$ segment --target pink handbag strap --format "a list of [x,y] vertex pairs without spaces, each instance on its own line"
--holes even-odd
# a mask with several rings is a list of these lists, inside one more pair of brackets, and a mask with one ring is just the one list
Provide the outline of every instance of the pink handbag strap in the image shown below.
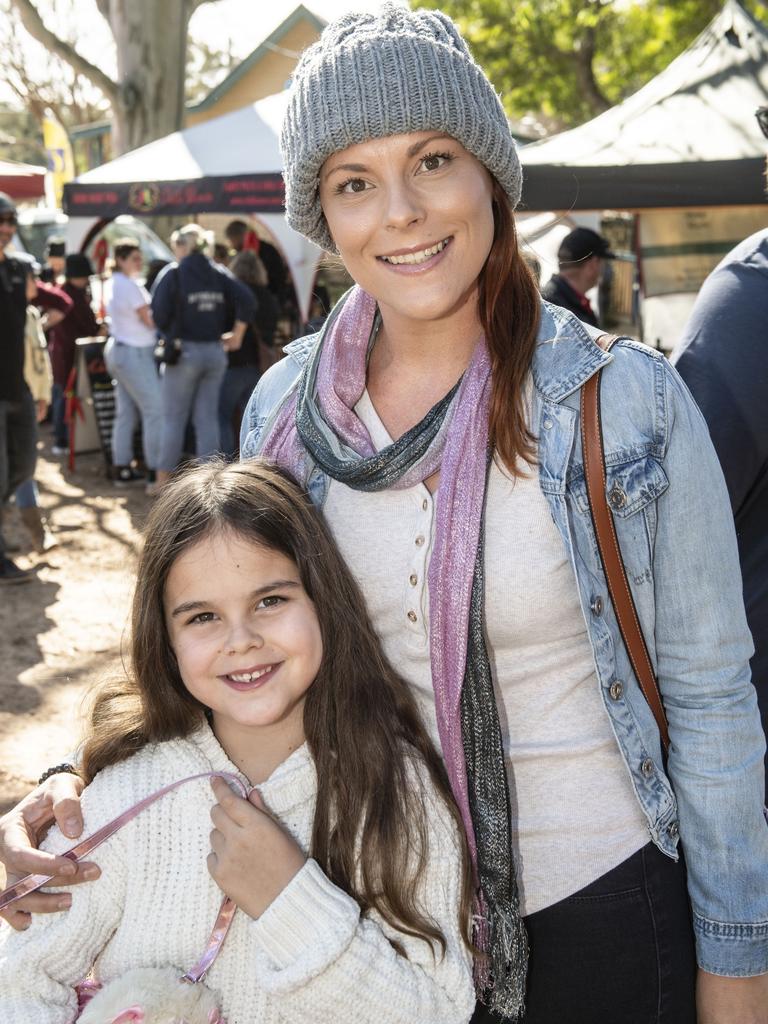
[[[213,771],[201,773],[178,780],[158,790],[144,798],[67,851],[62,855],[77,863],[87,857],[103,843],[157,800],[188,782],[204,778],[220,777],[233,785],[247,800],[248,791],[239,778],[230,773]],[[201,980],[212,965],[222,946],[237,908],[232,900],[225,896],[204,952],[196,964],[182,976],[182,980],[195,983]],[[43,887],[50,882],[54,875],[30,874],[21,879],[0,894],[0,912],[6,909],[19,899]]]

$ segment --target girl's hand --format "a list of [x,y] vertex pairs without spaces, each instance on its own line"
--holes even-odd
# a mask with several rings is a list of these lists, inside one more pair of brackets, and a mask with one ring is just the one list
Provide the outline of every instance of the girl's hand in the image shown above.
[[768,974],[744,978],[722,977],[698,970],[696,995],[698,1024],[768,1024]]
[[296,843],[267,812],[255,789],[247,800],[235,795],[224,780],[215,777],[211,783],[217,800],[211,812],[214,829],[211,834],[211,851],[207,861],[210,874],[224,893],[252,918],[258,918],[282,891],[306,862],[306,857]]

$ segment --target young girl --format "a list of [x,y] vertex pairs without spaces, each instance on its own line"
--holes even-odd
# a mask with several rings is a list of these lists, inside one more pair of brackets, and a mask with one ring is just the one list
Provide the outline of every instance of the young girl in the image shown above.
[[[137,967],[174,967],[181,975],[204,950],[224,892],[238,904],[232,927],[206,980],[229,1024],[281,1022],[466,1022],[475,1006],[467,931],[469,892],[460,829],[439,758],[424,733],[407,686],[385,662],[363,608],[364,603],[319,516],[301,492],[278,471],[256,462],[245,465],[206,464],[191,471],[169,487],[150,516],[134,597],[131,677],[98,692],[82,757],[86,835],[166,784],[201,772],[230,772],[257,788],[246,802],[221,781],[205,778],[188,783],[151,805],[99,848],[100,881],[73,889],[69,914],[37,917],[24,933],[3,926],[0,970],[4,1024],[70,1024],[77,1009],[75,987],[90,971],[104,986]],[[45,844],[59,854],[72,844],[55,830]]]

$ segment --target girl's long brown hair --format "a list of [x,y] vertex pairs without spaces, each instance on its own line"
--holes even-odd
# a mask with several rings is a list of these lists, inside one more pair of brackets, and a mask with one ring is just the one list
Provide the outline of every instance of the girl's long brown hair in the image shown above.
[[324,652],[318,676],[308,691],[304,713],[305,735],[317,768],[318,788],[310,851],[333,882],[352,895],[364,911],[373,908],[395,929],[445,948],[445,937],[418,902],[418,883],[430,855],[424,795],[411,766],[422,762],[464,845],[464,882],[460,913],[461,933],[469,943],[471,879],[462,826],[440,759],[424,729],[408,685],[386,661],[365,609],[365,602],[320,515],[300,489],[280,471],[256,460],[239,464],[208,462],[182,475],[164,491],[149,517],[133,601],[129,678],[105,686],[96,694],[82,760],[87,782],[103,768],[126,759],[147,744],[187,736],[204,721],[205,708],[185,689],[168,637],[162,600],[168,574],[178,555],[202,539],[220,531],[230,531],[251,542],[280,552],[293,561],[319,618]]
[[491,442],[508,471],[516,476],[518,456],[532,464],[535,460],[535,440],[528,425],[524,406],[525,384],[532,363],[539,323],[540,301],[538,289],[530,270],[520,254],[513,213],[507,194],[494,178],[492,198],[495,227],[492,247],[479,279],[479,313],[491,359],[492,381],[489,422]]

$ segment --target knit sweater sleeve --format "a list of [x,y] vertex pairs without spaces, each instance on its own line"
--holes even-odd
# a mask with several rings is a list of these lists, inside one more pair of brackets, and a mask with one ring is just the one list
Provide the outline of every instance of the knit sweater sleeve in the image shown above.
[[[250,924],[260,954],[253,966],[259,985],[279,1001],[281,1019],[290,1024],[330,1024],[353,1019],[361,1024],[413,1024],[463,1024],[471,1018],[475,1005],[470,955],[461,938],[459,916],[462,870],[458,834],[446,809],[430,789],[425,796],[430,855],[420,883],[418,903],[440,928],[446,940],[446,952],[390,928],[373,914],[362,916],[357,902],[331,882],[315,861],[310,859],[261,917]],[[389,938],[396,940],[407,952],[406,958],[395,951]]]
[[[75,986],[87,976],[97,957],[118,925],[124,900],[125,874],[119,834],[100,847],[94,856],[101,870],[101,877],[96,881],[54,891],[72,893],[71,909],[60,913],[34,915],[27,931],[17,933],[4,923],[0,926],[0,983],[3,1024],[68,1024],[75,1019],[77,1003]],[[115,769],[105,769],[84,792],[82,799],[86,836],[105,824],[133,802],[129,778],[121,781]],[[41,847],[60,854],[74,844],[54,828]]]

